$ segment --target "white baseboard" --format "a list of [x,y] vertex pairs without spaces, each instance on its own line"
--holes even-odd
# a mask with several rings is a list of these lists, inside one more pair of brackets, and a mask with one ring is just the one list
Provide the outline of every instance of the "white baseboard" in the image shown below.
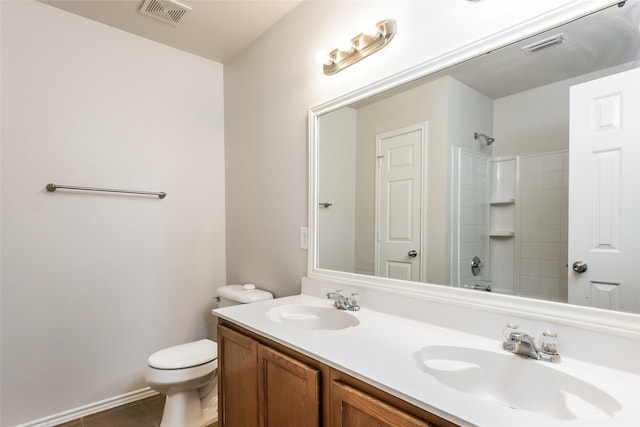
[[96,402],[46,417],[26,423],[15,426],[16,427],[50,427],[93,414],[132,402],[159,394],[155,391],[147,387],[142,389],[111,398]]

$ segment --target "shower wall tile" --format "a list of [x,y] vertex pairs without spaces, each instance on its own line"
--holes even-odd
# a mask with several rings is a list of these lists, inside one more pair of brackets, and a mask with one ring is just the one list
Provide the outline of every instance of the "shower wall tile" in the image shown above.
[[556,278],[547,278],[541,277],[539,285],[542,292],[545,295],[558,298],[560,296],[561,288],[561,283],[560,279]]
[[539,261],[535,259],[523,259],[521,263],[521,275],[524,276],[535,277],[539,276]]
[[539,224],[546,225],[563,225],[563,219],[565,220],[564,223],[566,223],[566,218],[563,218],[563,211],[566,215],[567,210],[563,210],[562,207],[545,207],[538,209],[532,209],[532,211],[536,211],[539,215]]
[[561,262],[566,262],[567,258],[567,245],[560,242],[552,243],[545,243],[540,243],[538,258],[544,260],[555,260]]
[[555,189],[562,188],[563,182],[563,175],[564,177],[563,171],[552,171],[554,172],[549,172],[545,174],[540,177],[540,184],[541,188],[546,188]]
[[537,258],[539,253],[539,245],[536,243],[523,243],[522,242],[520,251],[522,260],[523,259],[532,258]]
[[539,155],[538,157],[540,166],[540,170],[542,173],[562,171],[563,169],[563,153],[551,153],[546,155]]
[[567,300],[567,285],[568,197],[568,152],[557,152],[537,155],[522,156],[519,161],[520,253],[520,290],[522,294],[553,300]]
[[541,211],[537,209],[530,209],[526,210],[521,211],[521,221],[526,224],[535,225],[537,225],[541,223]]
[[543,260],[539,262],[539,276],[541,277],[548,278],[559,279],[561,275],[561,271],[559,263],[555,261],[545,261]]

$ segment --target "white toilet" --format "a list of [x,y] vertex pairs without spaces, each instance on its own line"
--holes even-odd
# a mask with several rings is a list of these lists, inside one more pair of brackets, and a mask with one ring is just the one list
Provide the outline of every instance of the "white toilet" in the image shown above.
[[[202,427],[217,421],[218,417],[217,356],[217,344],[208,338],[197,341],[167,348],[154,353],[148,359],[148,364],[145,371],[145,379],[151,388],[167,396],[161,423],[161,427]],[[266,291],[256,289],[254,285],[247,284],[243,285],[228,285],[218,289],[219,307],[223,307],[272,299],[273,295]]]

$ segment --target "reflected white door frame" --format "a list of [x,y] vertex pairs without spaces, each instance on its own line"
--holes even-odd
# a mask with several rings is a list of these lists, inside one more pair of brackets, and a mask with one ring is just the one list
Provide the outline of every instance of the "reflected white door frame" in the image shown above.
[[379,276],[420,282],[426,275],[425,261],[426,257],[426,235],[425,218],[422,207],[426,198],[426,187],[424,180],[426,173],[426,147],[427,123],[425,122],[376,135],[376,185],[375,228],[376,232],[375,263],[375,274]]

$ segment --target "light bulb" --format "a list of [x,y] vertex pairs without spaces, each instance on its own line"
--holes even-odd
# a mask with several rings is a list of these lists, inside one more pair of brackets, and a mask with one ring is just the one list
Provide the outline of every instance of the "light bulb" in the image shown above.
[[337,49],[343,52],[351,52],[355,49],[350,39],[346,38],[341,38],[336,42]]
[[362,26],[362,34],[372,38],[376,38],[380,36],[380,29],[374,24],[369,22]]
[[333,61],[331,57],[324,51],[318,51],[315,56],[316,60],[316,62],[320,65],[329,65],[333,63]]

